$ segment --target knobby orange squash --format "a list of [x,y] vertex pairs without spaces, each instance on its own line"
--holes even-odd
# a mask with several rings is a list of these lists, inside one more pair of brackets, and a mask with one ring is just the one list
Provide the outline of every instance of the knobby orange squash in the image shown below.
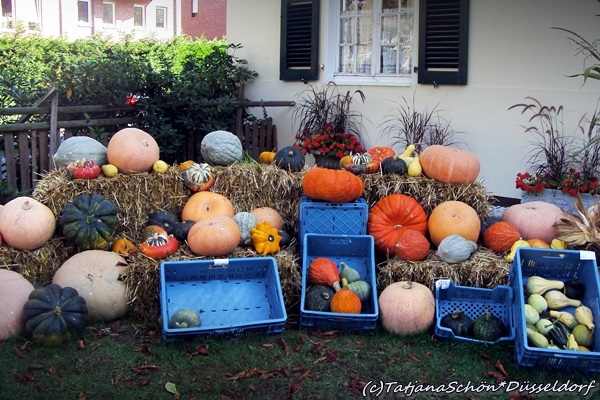
[[431,145],[424,150],[420,155],[420,162],[424,175],[430,178],[444,183],[467,184],[474,183],[479,174],[480,168],[480,164],[479,160],[473,153],[453,147],[442,145]]
[[482,241],[483,245],[496,252],[504,252],[510,250],[515,241],[519,239],[521,236],[515,225],[510,222],[504,221],[498,221],[489,226],[485,231],[482,237]]
[[368,234],[374,237],[375,246],[380,250],[388,254],[397,254],[397,250],[399,246],[399,239],[406,230],[414,230],[425,236],[427,232],[427,216],[425,211],[421,205],[412,197],[402,194],[391,194],[378,201],[369,211],[367,227]]
[[385,146],[375,146],[366,151],[368,152],[366,153],[370,154],[372,160],[380,163],[386,158],[396,155],[396,153],[391,147]]
[[356,199],[364,194],[364,183],[361,178],[348,171],[314,167],[305,173],[302,180],[302,187],[306,196],[314,200],[321,200],[336,203],[344,203],[352,201]]
[[480,232],[481,222],[477,213],[472,207],[465,203],[460,201],[446,201],[435,207],[431,213],[428,220],[428,228],[431,241],[437,247],[443,239],[453,234],[457,234],[470,241],[477,242],[479,237]]

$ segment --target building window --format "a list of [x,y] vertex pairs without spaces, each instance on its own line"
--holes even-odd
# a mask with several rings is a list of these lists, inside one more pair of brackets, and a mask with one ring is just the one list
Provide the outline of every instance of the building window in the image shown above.
[[341,0],[339,4],[338,15],[337,50],[337,59],[334,77],[366,79],[383,82],[395,79],[398,83],[412,84],[413,56],[414,6],[414,0]]
[[103,5],[103,24],[106,25],[114,26],[115,24],[115,4],[110,2],[104,2]]
[[134,26],[137,27],[141,27],[141,28],[145,27],[145,7],[143,6],[138,5],[134,5]]
[[1,18],[2,16],[1,25],[1,29],[14,29],[14,17],[12,0],[1,0]]
[[40,25],[41,18],[40,17],[40,0],[21,0],[16,5],[17,7],[16,11],[20,20],[22,20],[28,30],[33,31],[40,31],[41,26]]
[[166,24],[167,14],[167,9],[164,7],[156,7],[156,28],[165,29],[167,28]]
[[90,4],[88,0],[81,0],[77,2],[78,8],[78,22],[80,23],[89,24],[90,22]]

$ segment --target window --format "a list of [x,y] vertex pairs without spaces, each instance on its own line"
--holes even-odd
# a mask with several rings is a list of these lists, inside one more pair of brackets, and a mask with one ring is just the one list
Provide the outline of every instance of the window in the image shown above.
[[166,23],[167,13],[167,9],[164,7],[156,7],[156,28],[165,29],[167,28]]
[[145,10],[144,6],[138,5],[134,5],[134,27],[138,28],[141,27],[145,27]]
[[318,64],[320,0],[282,0],[280,66],[280,79],[290,81],[300,81],[317,80],[319,71]]
[[78,22],[80,23],[89,24],[90,22],[90,4],[88,0],[82,0],[77,2],[78,10]]
[[1,16],[2,18],[0,27],[3,29],[13,29],[15,25],[14,22],[14,17],[12,0],[1,0]]
[[115,3],[105,2],[103,4],[103,24],[106,25],[114,26],[115,24]]
[[31,31],[39,31],[41,27],[40,26],[40,0],[21,0],[16,4],[17,8],[18,19],[22,20],[27,29]]
[[414,0],[343,0],[338,2],[337,18],[338,22],[338,29],[336,37],[336,68],[334,74],[334,79],[360,83],[391,83],[411,85],[412,81],[413,59]]

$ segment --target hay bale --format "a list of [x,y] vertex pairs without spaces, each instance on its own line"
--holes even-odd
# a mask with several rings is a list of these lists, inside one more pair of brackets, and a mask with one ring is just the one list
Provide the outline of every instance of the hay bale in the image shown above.
[[[59,217],[65,204],[81,193],[99,193],[115,203],[120,211],[121,229],[118,234],[139,243],[149,213],[161,209],[180,215],[184,205],[192,192],[184,186],[176,164],[164,174],[147,173],[119,174],[113,178],[101,177],[91,180],[69,180],[63,168],[47,173],[37,185],[32,197],[48,206]],[[302,179],[307,169],[297,173],[290,173],[275,166],[255,163],[237,163],[226,167],[213,167],[217,179],[211,190],[231,199],[235,212],[247,211],[264,206],[273,208],[281,214],[285,222],[285,229],[294,238],[298,233],[298,219],[300,199],[302,195]],[[425,261],[416,263],[393,259],[378,265],[378,289],[382,290],[391,282],[410,279],[427,284],[435,277],[450,277],[458,284],[474,286],[492,286],[505,281],[508,267],[500,257],[482,248],[467,261],[451,266],[431,255]],[[389,194],[404,193],[418,200],[428,213],[440,203],[447,200],[459,200],[471,205],[483,219],[488,215],[490,197],[481,183],[466,185],[445,184],[423,177],[415,178],[407,176],[373,174],[361,176],[365,182],[365,199],[370,206]],[[59,233],[46,244],[36,251],[18,251],[7,246],[0,247],[0,256],[5,268],[19,272],[32,282],[49,283],[56,270],[78,250],[72,245],[64,242]],[[156,324],[159,316],[158,278],[160,262],[139,254],[127,257],[128,265],[124,278],[132,306],[132,317],[142,322]],[[289,309],[299,304],[301,283],[301,264],[297,243],[274,255],[278,265],[285,304]],[[166,260],[187,260],[204,259],[194,255],[184,243],[175,254],[169,256]],[[259,256],[252,248],[239,247],[223,258],[238,258]]]

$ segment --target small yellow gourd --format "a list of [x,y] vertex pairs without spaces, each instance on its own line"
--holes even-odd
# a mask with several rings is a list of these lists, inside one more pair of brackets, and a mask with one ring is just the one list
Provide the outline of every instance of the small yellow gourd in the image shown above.
[[516,254],[517,249],[521,247],[531,247],[531,246],[526,240],[520,239],[516,241],[515,241],[513,245],[512,245],[509,253],[505,258],[508,262],[512,262],[513,261]]
[[593,316],[592,312],[590,308],[584,305],[580,305],[575,309],[574,316],[577,321],[580,324],[584,325],[593,331],[595,327],[593,320]]
[[412,177],[418,177],[422,175],[422,167],[418,156],[413,158],[412,162],[408,165],[408,169],[407,174]]

